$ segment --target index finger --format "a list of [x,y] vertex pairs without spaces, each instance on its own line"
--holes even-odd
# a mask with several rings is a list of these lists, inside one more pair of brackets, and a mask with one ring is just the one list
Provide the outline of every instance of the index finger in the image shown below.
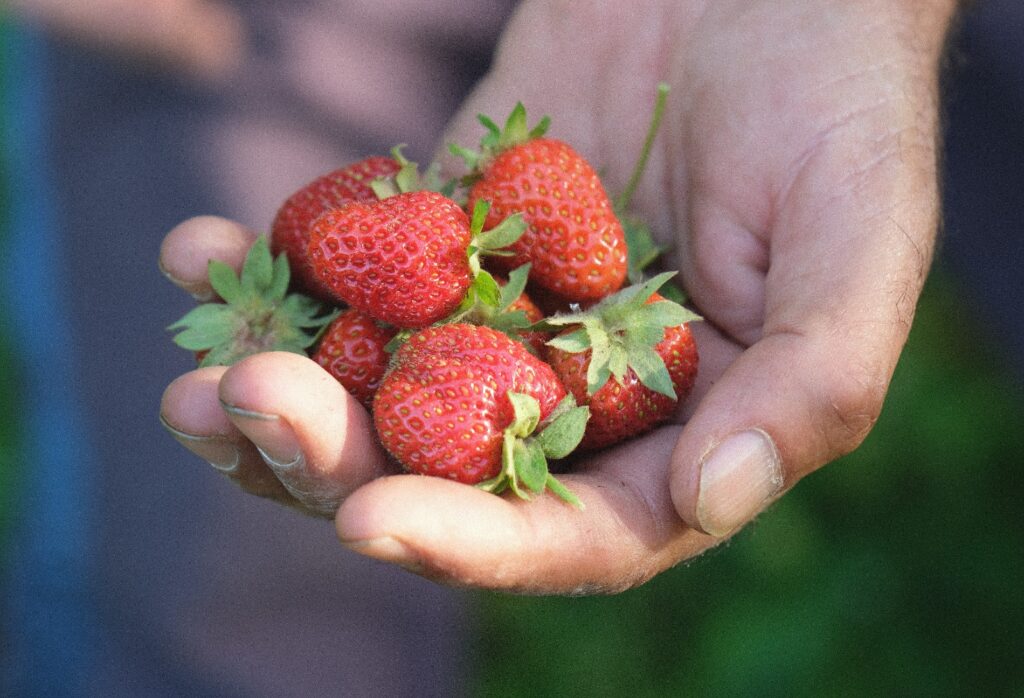
[[256,232],[241,224],[223,217],[204,215],[189,219],[177,225],[165,237],[161,245],[158,264],[160,269],[168,279],[201,302],[212,301],[215,296],[208,279],[208,265],[211,260],[222,261],[239,272],[249,249],[258,236]]

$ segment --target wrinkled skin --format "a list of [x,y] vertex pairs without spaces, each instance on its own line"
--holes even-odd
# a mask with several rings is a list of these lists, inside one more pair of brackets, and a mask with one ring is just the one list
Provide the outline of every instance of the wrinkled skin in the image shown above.
[[[809,473],[857,446],[873,426],[904,343],[931,257],[937,225],[937,68],[953,2],[941,0],[774,0],[664,1],[639,14],[619,2],[524,1],[505,32],[495,64],[449,129],[458,142],[473,143],[480,136],[475,113],[506,114],[517,99],[535,116],[552,115],[552,136],[565,139],[598,165],[612,193],[623,188],[641,143],[658,81],[672,85],[667,115],[635,204],[663,240],[676,246],[672,259],[705,322],[694,327],[702,361],[697,386],[674,424],[584,461],[562,479],[587,505],[581,512],[547,496],[524,504],[436,478],[395,475],[376,445],[365,410],[311,361],[293,355],[264,354],[230,367],[201,369],[178,378],[166,391],[161,412],[167,423],[194,437],[185,444],[207,460],[237,450],[239,466],[228,475],[251,492],[334,518],[343,545],[450,584],[534,593],[601,593],[630,588],[718,543]],[[247,235],[230,222],[201,219],[172,230],[162,250],[162,267],[192,292],[202,288],[202,230],[207,241]],[[715,452],[731,464],[750,461],[751,443],[761,444],[760,475],[741,468],[715,486],[701,479],[715,446],[737,433],[756,434]]]

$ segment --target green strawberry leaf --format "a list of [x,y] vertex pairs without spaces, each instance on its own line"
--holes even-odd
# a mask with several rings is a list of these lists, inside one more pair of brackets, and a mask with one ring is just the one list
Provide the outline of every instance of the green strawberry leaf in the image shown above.
[[167,327],[166,330],[172,330],[190,327],[194,325],[202,325],[209,322],[219,322],[224,313],[229,312],[229,305],[222,303],[211,302],[203,304],[191,309],[181,318]]
[[609,348],[608,365],[608,369],[612,376],[620,385],[624,383],[629,366],[629,362],[626,349],[621,342],[611,342]]
[[[454,143],[449,143],[448,148],[449,152],[462,160],[470,171],[477,171],[481,157],[481,152],[464,147]],[[467,175],[463,180],[464,185],[472,181],[473,175]]]
[[570,392],[560,401],[548,416],[547,419],[542,422],[541,426],[545,428],[557,419],[577,406],[573,396]]
[[377,177],[369,185],[379,200],[383,200],[402,193],[397,183],[393,178],[387,177]]
[[242,288],[235,270],[227,264],[218,260],[209,260],[208,265],[208,278],[213,289],[222,300],[229,304],[238,300],[242,293]]
[[591,343],[591,356],[587,372],[588,394],[593,395],[606,384],[611,375],[610,365],[611,361],[611,344],[610,339],[603,329],[588,327],[587,329]]
[[628,324],[644,324],[661,327],[673,327],[701,319],[699,315],[674,302],[666,300],[659,301],[643,305],[635,310]]
[[532,326],[524,310],[510,312],[507,311],[496,314],[486,322],[486,325],[505,333],[511,335],[513,339],[521,339],[519,333]]
[[540,422],[540,405],[536,398],[526,394],[509,391],[507,396],[513,408],[514,418],[512,423],[506,430],[515,436],[524,438],[531,435],[536,429]]
[[529,130],[527,125],[526,112],[524,105],[518,101],[507,119],[499,141],[500,145],[505,147],[523,142],[528,139]]
[[504,312],[521,296],[525,289],[528,279],[529,272],[531,267],[530,263],[526,263],[509,273],[507,283],[501,289],[501,296],[498,308],[499,312]]
[[629,347],[629,365],[643,385],[653,391],[666,396],[677,401],[677,396],[669,373],[662,357],[650,346],[636,345]]
[[[687,295],[676,283],[666,283],[659,291],[660,294],[667,299],[680,305],[685,305],[689,300]],[[694,319],[701,320],[700,316],[698,316]]]
[[392,154],[395,159],[400,165],[399,171],[395,174],[394,178],[399,191],[405,193],[419,190],[423,188],[417,163],[409,161],[401,152],[404,144],[395,146],[392,150]]
[[545,115],[528,133],[528,140],[531,140],[543,137],[547,132],[550,126],[551,120],[549,116]]
[[290,267],[286,255],[282,253],[274,261],[271,282],[266,294],[267,299],[272,301],[279,302],[284,300],[287,295],[291,274]]
[[169,330],[185,328],[172,339],[179,347],[192,351],[199,351],[208,350],[230,339],[234,330],[230,317],[231,313],[229,306],[225,304],[215,303],[207,303],[194,308],[178,321],[168,327]]
[[579,498],[552,475],[549,473],[547,478],[546,487],[562,500],[580,510],[584,510],[585,506]]
[[473,282],[473,289],[480,303],[495,308],[499,307],[501,300],[501,289],[499,285],[492,275],[485,270],[482,269],[477,272]]
[[273,278],[273,261],[266,237],[260,235],[254,243],[247,254],[240,275],[240,283],[244,292],[262,295],[271,285]]
[[574,451],[584,436],[586,425],[590,416],[589,406],[580,406],[571,408],[550,422],[536,437],[546,456],[551,459],[559,459],[564,458]]
[[573,332],[555,337],[546,342],[547,345],[569,353],[579,353],[591,348],[591,342],[589,333],[584,327]]
[[[483,251],[488,252],[498,251],[511,245],[520,239],[528,227],[521,213],[516,213],[505,219],[492,229],[479,233],[474,240],[474,244]],[[486,202],[478,201],[474,209],[474,220],[479,204]]]
[[396,333],[389,342],[385,345],[384,349],[387,353],[392,354],[396,351],[418,330],[409,328],[403,329]]
[[481,141],[481,146],[484,148],[497,146],[502,136],[502,130],[489,116],[482,114],[478,114],[476,119],[483,125],[487,132]]
[[470,230],[471,234],[474,239],[481,234],[488,214],[490,210],[490,202],[479,198],[475,203],[471,215],[471,219]]
[[515,455],[515,467],[518,480],[529,490],[535,493],[541,493],[545,489],[548,473],[548,466],[544,451],[539,443],[535,439],[517,440]]

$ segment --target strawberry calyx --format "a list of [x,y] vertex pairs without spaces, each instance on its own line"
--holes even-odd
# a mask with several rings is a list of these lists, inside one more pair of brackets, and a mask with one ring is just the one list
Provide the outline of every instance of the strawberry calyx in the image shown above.
[[[500,309],[503,303],[502,289],[492,274],[483,267],[483,259],[487,256],[506,256],[511,254],[504,249],[516,242],[527,229],[527,225],[521,214],[515,214],[503,220],[496,226],[486,231],[482,230],[491,206],[487,201],[479,200],[474,206],[471,217],[471,242],[467,250],[470,269],[473,276],[473,281],[460,308],[456,311],[456,315],[463,317],[478,308]],[[512,297],[513,302],[518,294]]]
[[290,273],[287,256],[283,253],[273,258],[266,238],[261,235],[251,247],[239,275],[228,265],[217,260],[209,260],[208,277],[213,289],[224,302],[212,302],[199,305],[166,329],[179,332],[172,339],[179,347],[201,354],[200,366],[229,365],[253,354],[268,351],[286,351],[305,355],[338,312],[322,313],[323,308],[319,302],[302,294],[288,292]]
[[549,472],[548,460],[565,458],[577,447],[583,437],[589,416],[589,407],[577,406],[572,396],[568,395],[558,404],[546,420],[542,423],[540,405],[537,399],[526,394],[509,391],[507,395],[514,411],[514,420],[503,432],[502,467],[498,475],[477,485],[480,489],[497,494],[510,490],[521,499],[530,499],[533,494],[541,494],[546,488],[566,502],[582,510],[583,505],[579,498]]
[[377,178],[369,184],[380,200],[402,193],[417,191],[432,191],[440,193],[450,198],[454,195],[458,179],[443,180],[440,174],[440,163],[432,163],[422,174],[417,162],[411,161],[403,154],[402,150],[407,145],[399,144],[390,149],[393,158],[400,166],[398,172],[390,176]]
[[483,114],[478,114],[477,119],[486,128],[486,133],[481,139],[478,151],[453,143],[449,144],[449,151],[464,161],[470,173],[462,179],[462,185],[468,186],[478,179],[486,164],[500,153],[515,146],[545,136],[550,125],[550,118],[545,116],[531,128],[528,123],[525,106],[518,101],[506,120],[504,127],[500,127],[489,117]]
[[479,303],[475,305],[467,317],[468,321],[494,328],[521,342],[533,351],[529,343],[521,333],[533,324],[524,310],[511,310],[525,290],[531,265],[527,263],[510,272],[506,283],[499,286],[499,301],[497,305]]
[[664,272],[645,282],[628,286],[586,310],[552,316],[534,325],[534,329],[549,331],[558,329],[567,330],[547,342],[549,346],[571,353],[592,351],[587,373],[587,393],[592,396],[613,378],[622,385],[628,370],[632,370],[644,386],[674,400],[678,399],[664,360],[654,348],[664,337],[665,329],[701,319],[699,315],[656,293],[677,272]]

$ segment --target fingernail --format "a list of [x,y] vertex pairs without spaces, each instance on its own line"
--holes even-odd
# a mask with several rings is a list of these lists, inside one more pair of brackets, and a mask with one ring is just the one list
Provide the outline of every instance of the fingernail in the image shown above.
[[388,535],[375,538],[362,540],[343,540],[344,544],[353,551],[378,560],[400,566],[407,570],[416,573],[422,572],[423,568],[418,562],[416,557],[406,545]]
[[276,469],[289,469],[301,463],[303,458],[297,437],[288,422],[278,415],[249,410],[221,401],[222,406],[239,429],[254,443],[269,465]]
[[201,458],[207,461],[212,467],[225,474],[233,472],[238,468],[240,461],[240,452],[237,446],[224,437],[214,436],[200,436],[187,433],[171,425],[161,414],[160,422],[169,433],[180,443]]
[[198,302],[203,303],[212,301],[217,297],[212,290],[205,282],[188,282],[180,279],[173,275],[164,265],[162,260],[158,260],[158,267],[160,271],[167,279],[187,292]]
[[697,518],[701,528],[710,535],[723,537],[756,515],[782,487],[783,481],[780,459],[769,435],[757,428],[732,435],[717,446],[702,461],[700,473],[700,486],[697,503]]

